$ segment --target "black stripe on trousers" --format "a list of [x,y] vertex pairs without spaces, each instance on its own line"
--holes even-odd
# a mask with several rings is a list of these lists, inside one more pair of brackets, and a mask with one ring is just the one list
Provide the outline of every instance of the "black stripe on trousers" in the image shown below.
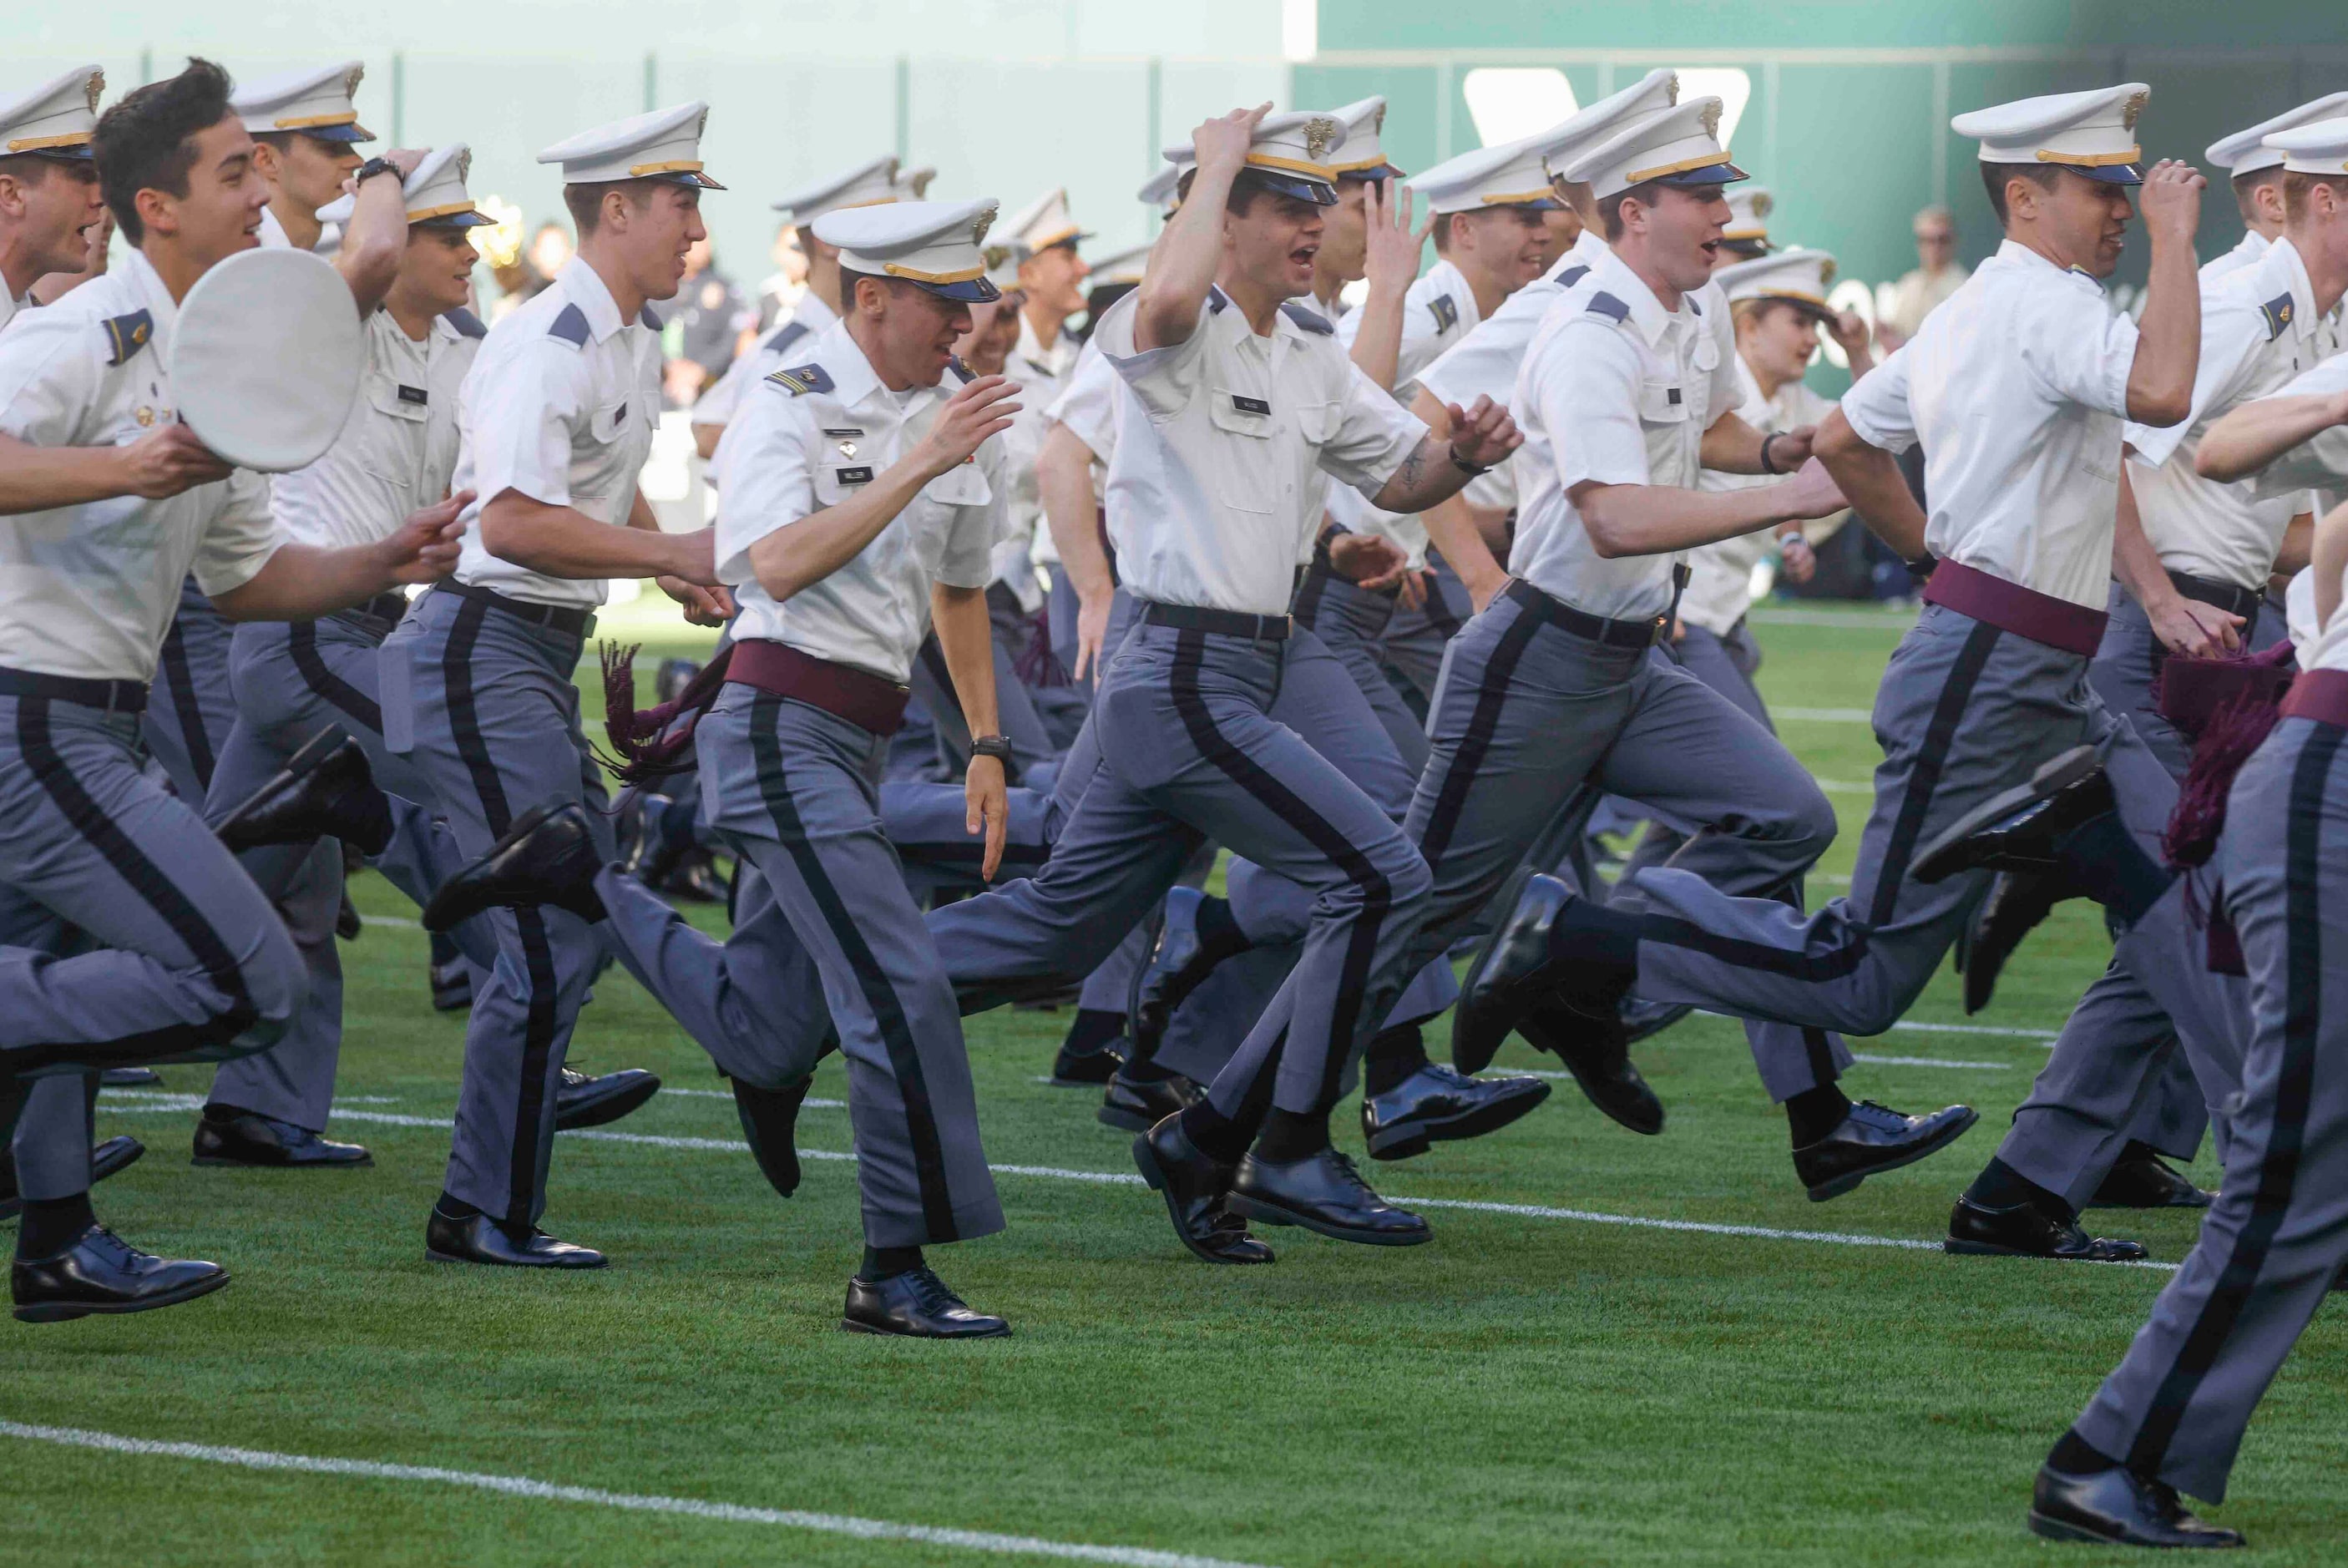
[[2161,1384],[2126,1460],[2130,1470],[2156,1477],[2192,1400],[2233,1334],[2291,1208],[2300,1171],[2318,1052],[2323,974],[2320,872],[2323,809],[2333,766],[2347,732],[2330,725],[2314,725],[2293,768],[2286,848],[2285,1010],[2282,1056],[2272,1124],[2249,1219],[2232,1244],[2223,1268]]
[[169,627],[160,654],[160,665],[171,706],[190,762],[201,789],[209,792],[215,763],[180,621],[176,615]]
[[778,836],[855,974],[859,987],[873,1014],[904,1104],[908,1131],[929,1243],[946,1243],[960,1239],[937,1123],[911,1027],[891,983],[822,864],[792,800],[785,760],[777,730],[783,698],[763,692],[753,699],[749,730],[760,793]]
[[56,746],[51,727],[51,698],[29,697],[18,699],[16,722],[21,757],[71,827],[171,930],[229,1003],[227,1009],[208,1023],[191,1026],[170,1026],[137,1037],[160,1049],[185,1032],[190,1047],[224,1042],[252,1027],[259,1016],[232,950],[183,890],[130,839],[89,794]]
[[[1185,629],[1179,633],[1169,677],[1172,701],[1192,745],[1207,760],[1331,861],[1361,891],[1364,900],[1343,961],[1318,1108],[1334,1104],[1339,1078],[1351,1052],[1382,925],[1394,903],[1391,884],[1361,850],[1260,764],[1219,732],[1198,683],[1207,633]],[[1267,1057],[1266,1070],[1275,1074],[1285,1037],[1279,1051]]]
[[[508,1211],[501,1218],[509,1231],[526,1231],[534,1218],[540,1151],[539,1126],[543,1110],[546,1066],[558,1027],[558,983],[541,908],[526,904],[513,910],[523,950],[529,987],[516,1114],[510,1150]],[[454,741],[471,778],[492,837],[501,839],[512,822],[502,779],[481,732],[471,669],[472,655],[489,607],[479,600],[463,599],[459,603],[442,654],[444,690]]]
[[307,687],[316,696],[380,736],[384,730],[380,705],[335,673],[319,653],[314,622],[295,622],[287,626],[289,655]]
[[1437,871],[1490,747],[1513,680],[1515,670],[1542,623],[1519,606],[1513,621],[1500,634],[1482,675],[1466,729],[1446,767],[1419,844],[1420,852],[1432,870]]
[[1954,738],[1980,678],[2002,634],[1998,627],[1977,622],[1949,672],[1908,780],[1878,874],[1875,894],[1866,923],[1836,946],[1798,952],[1718,934],[1672,916],[1648,913],[1638,915],[1640,939],[1699,952],[1725,963],[1810,982],[1834,981],[1851,975],[1866,958],[1872,928],[1888,923],[1892,918]]

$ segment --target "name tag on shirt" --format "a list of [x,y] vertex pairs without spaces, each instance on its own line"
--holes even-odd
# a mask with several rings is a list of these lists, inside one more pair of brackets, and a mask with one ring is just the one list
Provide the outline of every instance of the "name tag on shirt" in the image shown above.
[[862,437],[866,433],[861,428],[825,428],[822,432],[828,438],[851,438]]
[[1673,406],[1679,406],[1683,401],[1682,390],[1677,387],[1668,388],[1666,393],[1667,402]]
[[396,388],[396,395],[399,402],[419,406],[428,404],[428,393],[426,388],[399,385]]
[[836,469],[835,475],[838,482],[846,485],[858,485],[871,482],[874,477],[874,469],[870,466],[860,465]]
[[1238,411],[1251,415],[1269,416],[1272,409],[1268,400],[1241,395],[1232,394],[1232,404]]

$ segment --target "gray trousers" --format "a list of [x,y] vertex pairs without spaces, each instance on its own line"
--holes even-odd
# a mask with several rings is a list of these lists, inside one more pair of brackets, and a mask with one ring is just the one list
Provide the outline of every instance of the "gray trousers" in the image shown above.
[[[351,614],[306,623],[252,623],[235,627],[229,655],[237,717],[222,748],[205,805],[206,816],[216,823],[282,768],[298,748],[323,730],[337,730],[366,750],[373,778],[392,799],[393,839],[375,867],[420,906],[461,863],[453,836],[430,806],[429,783],[409,757],[391,752],[384,744],[378,668],[378,646],[388,626]],[[274,846],[239,857],[257,883],[278,903],[312,975],[311,1002],[273,1050],[225,1065],[215,1073],[210,1102],[253,1111],[321,1132],[329,1115],[343,1030],[341,974],[334,931],[342,884],[341,846],[327,841],[308,846]],[[484,921],[472,921],[454,934],[476,966],[484,970],[495,961],[494,934]]]
[[[1667,657],[1774,734],[1774,723],[1753,679],[1762,662],[1761,652],[1746,621],[1741,617],[1725,635],[1685,623],[1676,643],[1659,645],[1657,656]],[[1625,864],[1621,879],[1626,885],[1635,873],[1667,862],[1690,836],[1691,826],[1653,815]]]
[[[0,926],[12,939],[0,952],[0,1044],[89,1046],[94,1053],[215,1059],[273,1043],[303,1002],[304,974],[285,929],[263,896],[142,750],[138,718],[48,697],[0,698]],[[73,1131],[87,1160],[86,1113],[73,1108]]]
[[[2067,1020],[2049,1060],[1999,1150],[1999,1159],[2032,1181],[2078,1205],[2092,1194],[2129,1141],[2139,1140],[2178,1159],[2191,1159],[2210,1119],[2209,1107],[2224,1102],[2231,1078],[2231,1052],[2184,1047],[2168,1016],[2124,963],[2116,961],[2089,988]],[[2159,713],[2154,688],[2165,655],[2141,606],[2115,583],[2105,637],[2088,673],[2090,684],[2108,711],[2127,716],[2140,743],[2172,776],[2181,779],[2190,764],[2192,743]],[[2263,651],[2289,635],[2281,615],[2264,609],[2247,632],[2250,647]],[[2227,1062],[2228,1075],[2216,1088],[2197,1082],[2191,1064],[2196,1056]],[[2217,1126],[2220,1161],[2228,1153],[2228,1131],[2221,1119]]]
[[[973,1090],[953,991],[881,823],[876,782],[885,744],[880,737],[816,707],[729,683],[696,731],[707,817],[725,841],[760,871],[765,894],[722,944],[703,934],[632,878],[607,869],[596,882],[611,917],[604,929],[623,963],[728,1075],[771,1088],[812,1071],[829,1023],[847,1060],[865,1237],[871,1246],[926,1245],[992,1234],[1004,1222],[979,1139]],[[809,961],[820,978],[820,993],[805,983]]]
[[2228,1109],[2235,1138],[2218,1200],[2206,1214],[2196,1246],[2156,1302],[2149,1319],[2075,1426],[2094,1448],[2202,1499],[2223,1500],[2239,1444],[2259,1400],[2348,1258],[2348,769],[2343,768],[2343,730],[2307,718],[2284,718],[2236,778],[2216,864],[2246,961],[2248,1009],[2236,1019],[2245,1043],[2240,1088]]
[[[1406,826],[1435,875],[1429,917],[1406,962],[1424,963],[1485,923],[1493,898],[1584,781],[1706,825],[1671,862],[1676,875],[1712,882],[1759,897],[1797,897],[1800,879],[1835,837],[1835,816],[1813,780],[1768,733],[1694,678],[1642,646],[1605,646],[1564,628],[1529,589],[1498,597],[1455,639],[1428,727],[1433,750],[1411,806]],[[1846,1046],[1826,1030],[1751,1026],[1747,1037],[1765,1087],[1776,1100],[1834,1079],[1850,1058]],[[1265,1022],[1277,1028],[1277,1005]]]
[[[1013,642],[1028,634],[1029,623],[1016,615],[1016,603],[1007,589],[989,593],[991,640],[998,722],[1013,750],[1010,781],[1041,789],[1049,787],[1051,768],[1058,752],[1032,693],[1014,667]],[[959,778],[969,761],[971,738],[941,645],[933,635],[924,641],[911,670],[910,685],[929,710],[937,738],[941,762],[949,777]],[[1009,599],[1008,611],[998,603]]]
[[[483,855],[520,813],[532,807],[582,802],[594,827],[601,859],[614,856],[602,771],[588,750],[573,678],[584,638],[535,624],[502,608],[437,589],[422,596],[384,645],[378,667],[388,748],[408,754],[440,807],[461,857]],[[602,948],[592,928],[567,911],[545,906],[488,913],[497,953],[471,1006],[446,1192],[516,1229],[534,1224],[543,1210],[561,1070]]]
[[[1343,690],[1359,712],[1354,683],[1306,633],[1275,644],[1140,622],[1113,658],[1093,707],[1101,759],[1041,875],[936,912],[931,921],[941,955],[958,985],[1002,1000],[1089,969],[1161,896],[1205,838],[1313,890],[1312,930],[1287,988],[1293,995],[1272,1105],[1304,1115],[1327,1109],[1345,1063],[1385,1015],[1408,975],[1395,967],[1419,919],[1428,883],[1425,864],[1385,812],[1316,748],[1325,694]],[[1291,712],[1310,729],[1284,722]]]
[[1356,682],[1397,756],[1413,776],[1424,767],[1428,751],[1425,727],[1385,675],[1382,642],[1397,608],[1394,594],[1366,590],[1334,573],[1323,560],[1314,562],[1294,600],[1296,621],[1310,626]]

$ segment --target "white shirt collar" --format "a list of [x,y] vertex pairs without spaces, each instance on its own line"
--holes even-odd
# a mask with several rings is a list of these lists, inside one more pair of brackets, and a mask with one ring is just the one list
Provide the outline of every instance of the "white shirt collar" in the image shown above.
[[1563,274],[1578,267],[1595,268],[1601,261],[1613,254],[1596,227],[1585,226],[1580,232],[1572,245],[1554,263],[1544,276],[1545,281],[1560,282]]
[[603,280],[582,256],[574,254],[559,272],[556,282],[571,303],[578,305],[586,318],[592,336],[599,344],[623,326],[615,302]]
[[2103,284],[2076,266],[2059,268],[2043,254],[2010,238],[2003,241],[1990,261],[2026,267],[2035,267],[2060,277],[2075,280],[2102,297]]
[[1695,291],[1683,294],[1683,309],[1677,313],[1666,311],[1649,285],[1608,246],[1603,260],[1592,271],[1602,281],[1606,291],[1622,299],[1629,306],[1631,317],[1651,346],[1660,344],[1664,334],[1675,321],[1694,327],[1701,315],[1700,308],[1690,308]]
[[164,352],[169,331],[176,320],[178,305],[152,264],[140,249],[130,247],[120,270],[140,305],[148,311],[152,325],[151,346],[159,356]]

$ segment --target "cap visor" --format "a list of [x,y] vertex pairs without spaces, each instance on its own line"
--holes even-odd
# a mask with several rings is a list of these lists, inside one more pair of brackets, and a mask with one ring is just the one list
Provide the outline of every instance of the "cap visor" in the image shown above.
[[356,123],[349,124],[307,127],[296,133],[317,140],[339,143],[355,143],[376,139],[374,134]]
[[94,160],[92,144],[86,141],[76,145],[36,150],[30,156],[46,158],[54,160],[88,162]]
[[1261,189],[1321,206],[1338,205],[1339,197],[1333,184],[1252,167],[1243,170],[1248,179]]
[[694,187],[698,189],[724,191],[727,188],[705,173],[695,171],[674,171],[647,177],[655,180]]
[[1756,297],[1764,301],[1787,304],[1823,324],[1831,324],[1836,318],[1836,312],[1811,300],[1779,294],[1764,294]]
[[425,220],[410,227],[463,229],[478,226],[493,226],[498,221],[484,213],[476,211]]
[[1743,259],[1758,259],[1770,253],[1770,247],[1765,240],[1724,238],[1720,244],[1722,250]]
[[1657,178],[1655,184],[1684,188],[1712,187],[1748,180],[1750,176],[1732,162],[1725,161]]
[[2086,166],[2063,164],[2058,166],[2088,179],[2101,182],[2132,186],[2143,184],[2144,177],[2140,165],[2129,164]]
[[1342,180],[1368,181],[1407,178],[1406,172],[1387,160],[1368,168],[1344,170],[1340,176]]
[[912,280],[916,286],[937,296],[962,303],[990,303],[1001,297],[1001,291],[984,277],[948,284],[935,284]]

